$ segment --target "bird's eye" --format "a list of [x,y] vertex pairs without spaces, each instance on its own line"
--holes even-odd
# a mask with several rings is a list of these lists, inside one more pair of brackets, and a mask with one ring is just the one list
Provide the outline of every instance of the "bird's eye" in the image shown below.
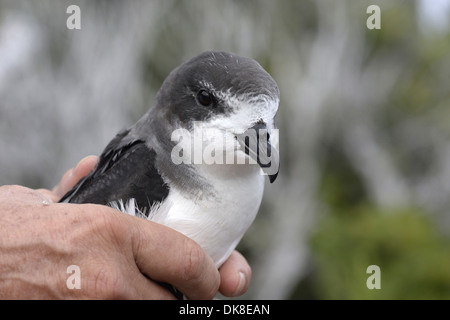
[[211,106],[213,103],[214,102],[213,95],[209,92],[207,90],[201,89],[197,94],[197,100],[201,105],[206,106]]

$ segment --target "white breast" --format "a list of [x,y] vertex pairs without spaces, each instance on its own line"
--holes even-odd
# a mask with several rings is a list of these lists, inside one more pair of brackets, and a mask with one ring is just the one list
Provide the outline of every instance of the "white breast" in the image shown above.
[[172,188],[161,206],[153,209],[149,216],[151,220],[168,226],[182,233],[197,242],[212,258],[218,267],[227,259],[253,221],[259,209],[263,194],[264,186],[264,178],[258,165],[222,165],[205,165],[199,166],[199,174],[212,184],[216,197],[202,198],[200,194],[198,197],[190,197],[178,189]]

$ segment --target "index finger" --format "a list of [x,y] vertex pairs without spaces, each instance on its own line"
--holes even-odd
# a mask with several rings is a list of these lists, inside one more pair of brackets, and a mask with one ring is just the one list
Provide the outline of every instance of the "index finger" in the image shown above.
[[98,157],[92,155],[84,158],[73,168],[68,170],[62,177],[58,184],[52,190],[55,195],[60,198],[75,185],[84,177],[90,173],[95,167],[98,161]]

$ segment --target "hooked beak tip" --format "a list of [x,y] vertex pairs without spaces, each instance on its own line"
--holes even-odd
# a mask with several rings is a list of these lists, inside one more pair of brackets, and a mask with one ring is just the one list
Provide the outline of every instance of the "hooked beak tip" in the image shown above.
[[[258,123],[246,131],[244,134],[237,136],[237,140],[244,148],[246,153],[258,163],[265,175],[268,175],[270,183],[273,183],[277,178],[279,171],[279,151],[271,145],[271,140],[270,135],[264,122],[258,122]],[[258,130],[262,130],[262,135]]]
[[270,183],[273,183],[276,179],[278,175],[278,170],[277,173],[270,175],[268,175]]

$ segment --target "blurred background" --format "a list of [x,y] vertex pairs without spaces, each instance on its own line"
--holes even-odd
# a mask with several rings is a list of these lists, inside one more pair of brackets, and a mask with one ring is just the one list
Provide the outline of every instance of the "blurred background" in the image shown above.
[[[34,188],[52,188],[65,171],[88,154],[99,154],[117,131],[134,123],[151,106],[156,93],[167,74],[185,60],[205,50],[223,50],[254,58],[274,77],[280,87],[281,101],[276,121],[280,131],[281,171],[277,181],[266,186],[264,202],[257,218],[239,246],[253,268],[252,282],[245,299],[450,299],[450,0],[400,1],[291,0],[223,1],[200,0],[182,1],[108,1],[0,0],[0,184],[19,184]],[[77,4],[81,10],[81,30],[67,30],[67,6]],[[381,30],[366,28],[367,7],[374,4],[381,8]],[[381,289],[369,290],[366,285],[368,265],[379,265],[381,274]]]

